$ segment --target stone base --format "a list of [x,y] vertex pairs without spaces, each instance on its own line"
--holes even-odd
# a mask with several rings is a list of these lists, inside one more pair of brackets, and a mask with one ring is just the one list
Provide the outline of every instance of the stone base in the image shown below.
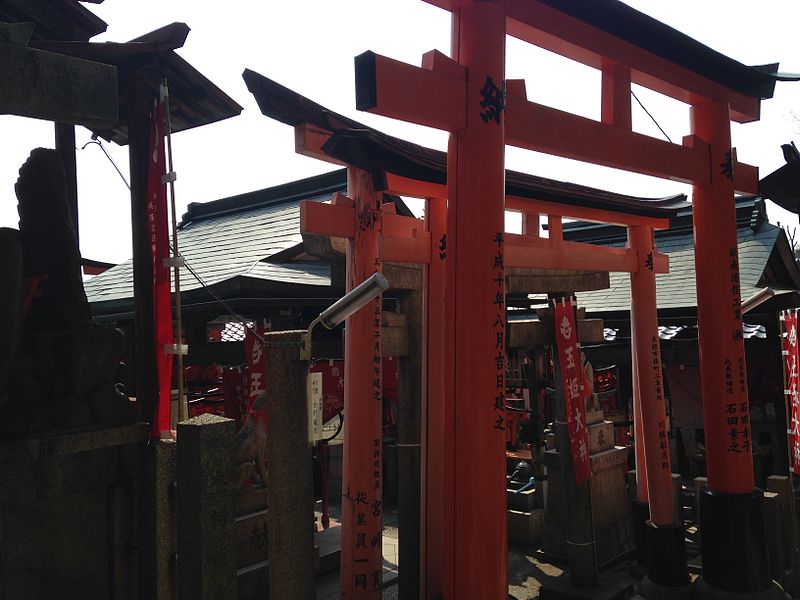
[[[591,456],[592,477],[590,481],[592,508],[598,565],[602,567],[634,548],[633,522],[630,517],[630,504],[626,490],[627,448],[615,447]],[[558,451],[546,451],[545,460],[548,469],[547,508],[542,549],[547,555],[562,559],[567,556],[566,537],[566,515],[564,487]]]
[[691,586],[692,592],[691,596],[693,600],[790,600],[791,597],[785,592],[781,586],[774,582],[769,589],[761,592],[747,592],[743,593],[724,590],[714,587],[709,584],[700,576]]
[[543,535],[544,521],[544,509],[536,509],[530,512],[526,512],[513,510],[507,510],[508,534],[509,542],[524,546],[533,546],[538,547],[541,543]]

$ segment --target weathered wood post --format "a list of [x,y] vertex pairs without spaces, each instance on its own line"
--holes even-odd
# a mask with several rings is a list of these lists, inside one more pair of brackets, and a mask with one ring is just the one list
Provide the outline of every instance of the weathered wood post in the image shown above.
[[268,499],[267,526],[269,561],[269,599],[313,600],[315,596],[314,579],[314,545],[313,534],[314,502],[311,446],[306,395],[307,361],[300,359],[299,350],[305,331],[266,332],[264,345],[266,361],[265,380],[267,384],[267,423]]
[[234,449],[235,421],[212,414],[204,414],[178,424],[177,472],[178,480],[178,600],[236,600],[236,544],[232,481],[234,469]]

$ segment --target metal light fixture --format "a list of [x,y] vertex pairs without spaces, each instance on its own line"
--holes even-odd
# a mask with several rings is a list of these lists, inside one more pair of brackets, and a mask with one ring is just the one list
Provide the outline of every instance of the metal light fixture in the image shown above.
[[354,288],[317,316],[311,323],[304,337],[300,353],[303,360],[311,360],[311,338],[313,329],[319,324],[330,330],[334,328],[391,287],[388,281],[381,273],[377,272]]

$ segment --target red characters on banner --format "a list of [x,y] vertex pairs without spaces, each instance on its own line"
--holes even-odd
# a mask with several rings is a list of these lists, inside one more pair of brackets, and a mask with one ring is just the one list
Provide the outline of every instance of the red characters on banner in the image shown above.
[[264,333],[264,326],[260,324],[253,329],[246,327],[244,345],[249,368],[249,389],[246,406],[245,415],[252,413],[266,430],[266,403],[261,403],[262,409],[254,408],[253,403],[266,391],[265,378],[265,372],[266,366],[265,362],[263,337]]
[[799,360],[797,334],[798,316],[796,310],[790,310],[783,313],[785,335],[782,342],[783,348],[784,368],[786,383],[786,395],[788,396],[790,413],[788,440],[791,454],[791,469],[796,474],[800,474],[800,400],[798,396],[800,381],[798,374],[798,364]]
[[577,337],[577,327],[574,307],[571,301],[562,301],[555,302],[555,319],[556,341],[560,368],[563,379],[569,439],[576,482],[581,483],[587,481],[591,476],[588,437],[585,409],[590,390],[580,358],[580,349]]
[[148,199],[147,212],[151,258],[152,262],[156,357],[158,380],[158,393],[156,417],[154,421],[152,433],[154,437],[159,437],[168,433],[171,428],[171,390],[173,355],[166,350],[173,345],[173,330],[171,310],[170,268],[164,261],[170,257],[167,211],[167,196],[164,178],[166,171],[165,146],[165,89],[162,85],[151,116],[148,165],[147,195]]

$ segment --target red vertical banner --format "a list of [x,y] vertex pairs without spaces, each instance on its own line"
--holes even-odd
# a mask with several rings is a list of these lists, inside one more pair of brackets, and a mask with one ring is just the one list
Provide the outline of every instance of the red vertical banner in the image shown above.
[[796,310],[789,310],[783,313],[784,327],[786,334],[782,339],[785,377],[786,385],[785,393],[788,399],[788,417],[789,421],[788,438],[791,457],[791,469],[796,474],[800,474],[800,403],[798,387],[800,383],[798,375],[798,347],[797,334],[798,316]]
[[255,329],[245,327],[245,334],[244,345],[249,367],[249,389],[247,397],[245,415],[252,414],[266,430],[266,405],[259,409],[254,409],[253,405],[259,396],[265,392],[265,368],[266,370],[264,351],[264,325],[254,325]]
[[591,477],[588,438],[585,409],[587,398],[590,392],[585,372],[581,364],[574,305],[571,300],[562,300],[555,302],[555,329],[559,363],[563,381],[569,439],[576,482],[583,483]]
[[148,201],[147,210],[149,231],[150,251],[152,263],[156,358],[158,379],[158,395],[156,415],[153,425],[152,435],[156,437],[168,436],[171,426],[171,394],[173,354],[167,350],[173,345],[173,330],[171,306],[171,289],[170,268],[167,260],[170,258],[166,186],[164,179],[166,172],[165,145],[165,88],[162,84],[151,115],[147,193]]

